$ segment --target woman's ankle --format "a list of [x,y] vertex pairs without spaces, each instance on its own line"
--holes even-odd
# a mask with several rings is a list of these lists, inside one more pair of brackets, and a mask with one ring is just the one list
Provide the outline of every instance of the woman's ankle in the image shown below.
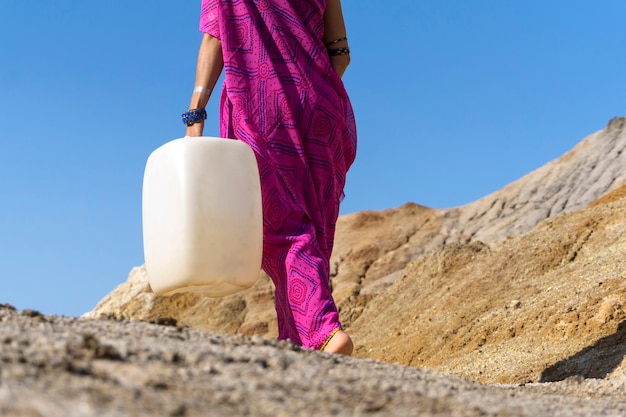
[[349,335],[343,331],[339,330],[332,336],[326,345],[323,349],[323,351],[331,353],[336,353],[345,355],[349,356],[352,354],[354,346],[352,341]]

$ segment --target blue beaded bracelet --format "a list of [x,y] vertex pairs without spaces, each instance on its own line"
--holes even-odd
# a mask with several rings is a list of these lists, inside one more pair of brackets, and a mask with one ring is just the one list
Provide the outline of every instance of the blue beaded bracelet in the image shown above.
[[182,120],[185,125],[190,126],[198,122],[206,119],[207,115],[206,111],[203,107],[202,109],[191,109],[182,113]]

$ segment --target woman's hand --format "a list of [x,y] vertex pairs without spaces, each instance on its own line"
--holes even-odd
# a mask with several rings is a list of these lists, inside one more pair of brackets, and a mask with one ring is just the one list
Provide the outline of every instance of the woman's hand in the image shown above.
[[203,135],[204,125],[204,121],[200,121],[190,126],[187,126],[185,135],[191,137],[198,137]]

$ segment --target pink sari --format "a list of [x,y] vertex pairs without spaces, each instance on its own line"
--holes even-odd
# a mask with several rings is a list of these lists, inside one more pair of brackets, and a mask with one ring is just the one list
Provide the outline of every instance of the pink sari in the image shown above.
[[326,5],[325,0],[203,0],[200,30],[222,40],[225,78],[221,99],[220,132],[221,136],[245,141],[255,151],[261,176],[264,217],[264,243],[263,268],[275,284],[276,306],[280,339],[286,339],[308,348],[319,349],[341,325],[330,288],[330,261],[337,218],[347,172],[355,157],[356,149],[356,128],[352,107],[339,75],[332,67],[323,40],[323,15]]

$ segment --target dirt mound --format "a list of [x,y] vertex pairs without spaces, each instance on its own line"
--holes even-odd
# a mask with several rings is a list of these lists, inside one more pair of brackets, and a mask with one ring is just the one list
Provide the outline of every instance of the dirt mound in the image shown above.
[[588,378],[601,378],[626,374],[626,203],[624,186],[586,209],[571,213],[565,213],[546,220],[528,234],[491,243],[474,242],[447,245],[432,254],[410,263],[400,278],[384,292],[370,302],[349,330],[357,339],[357,356],[428,368],[484,382],[511,383],[560,380],[576,375]]

